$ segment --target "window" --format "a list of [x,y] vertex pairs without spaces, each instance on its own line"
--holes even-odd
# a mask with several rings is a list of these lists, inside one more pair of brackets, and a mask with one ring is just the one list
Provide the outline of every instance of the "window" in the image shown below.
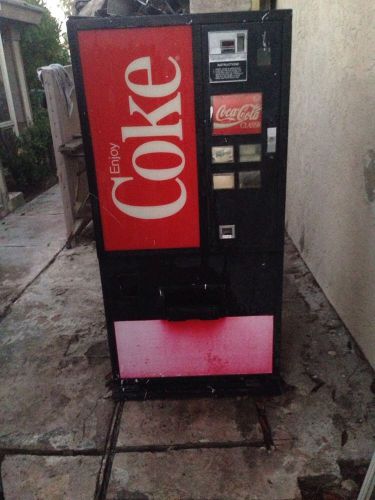
[[18,130],[15,112],[8,75],[2,39],[0,31],[0,129],[9,128],[13,128],[16,134],[18,134]]
[[6,92],[2,74],[2,72],[0,72],[0,123],[5,122],[7,122],[11,120],[9,110]]

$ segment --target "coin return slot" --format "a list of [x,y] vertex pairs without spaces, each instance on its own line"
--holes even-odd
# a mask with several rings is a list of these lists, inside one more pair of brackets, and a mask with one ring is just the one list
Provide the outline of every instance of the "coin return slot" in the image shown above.
[[215,190],[234,189],[235,187],[235,178],[234,173],[226,173],[222,174],[213,174],[213,189]]
[[236,235],[235,234],[235,225],[220,225],[219,228],[219,235],[220,239],[224,240],[225,239],[235,239]]
[[239,172],[239,188],[242,189],[257,189],[261,188],[261,174],[260,170],[256,170],[258,171],[249,171]]
[[259,162],[261,161],[262,151],[261,144],[241,144],[239,147],[239,160],[241,163],[250,162]]
[[193,282],[180,285],[175,285],[159,288],[159,293],[164,303],[165,311],[165,317],[169,320],[176,321],[195,318],[204,319],[216,319],[225,316],[226,293],[225,285],[221,283],[197,283]]

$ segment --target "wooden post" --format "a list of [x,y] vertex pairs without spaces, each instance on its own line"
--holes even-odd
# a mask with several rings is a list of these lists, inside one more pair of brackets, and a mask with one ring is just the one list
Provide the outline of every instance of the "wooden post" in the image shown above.
[[0,164],[0,219],[4,217],[9,211],[9,196],[4,176],[1,163]]
[[[46,67],[41,70],[42,79],[46,96],[57,170],[62,197],[66,228],[67,241],[69,245],[74,238],[91,219],[90,209],[82,211],[87,207],[89,195],[83,151],[77,152],[82,144],[80,125],[75,91],[72,95],[73,110],[70,116],[66,105],[66,101],[61,89],[57,83],[55,71],[51,67]],[[65,68],[72,78],[72,71],[70,66]],[[70,147],[64,147],[69,143]]]

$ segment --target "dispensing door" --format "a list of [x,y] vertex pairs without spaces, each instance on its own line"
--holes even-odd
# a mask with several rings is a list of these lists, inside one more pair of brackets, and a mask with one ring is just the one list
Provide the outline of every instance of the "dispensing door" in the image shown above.
[[229,244],[232,249],[260,250],[280,250],[282,246],[283,206],[283,181],[286,167],[279,157],[279,149],[281,77],[281,26],[278,22],[256,23],[249,22],[240,24],[208,25],[202,27],[203,52],[205,56],[203,72],[205,95],[205,149],[207,170],[211,187],[210,220],[210,248],[216,251]]

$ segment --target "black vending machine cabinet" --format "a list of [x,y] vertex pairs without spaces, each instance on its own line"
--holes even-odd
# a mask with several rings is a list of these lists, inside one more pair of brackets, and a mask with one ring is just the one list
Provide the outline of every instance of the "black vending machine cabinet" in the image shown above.
[[116,18],[70,18],[68,30],[82,126],[105,308],[116,398],[166,397],[164,396],[242,393],[255,388],[266,391],[279,377],[284,225],[291,35],[291,11],[267,11],[196,15]]

